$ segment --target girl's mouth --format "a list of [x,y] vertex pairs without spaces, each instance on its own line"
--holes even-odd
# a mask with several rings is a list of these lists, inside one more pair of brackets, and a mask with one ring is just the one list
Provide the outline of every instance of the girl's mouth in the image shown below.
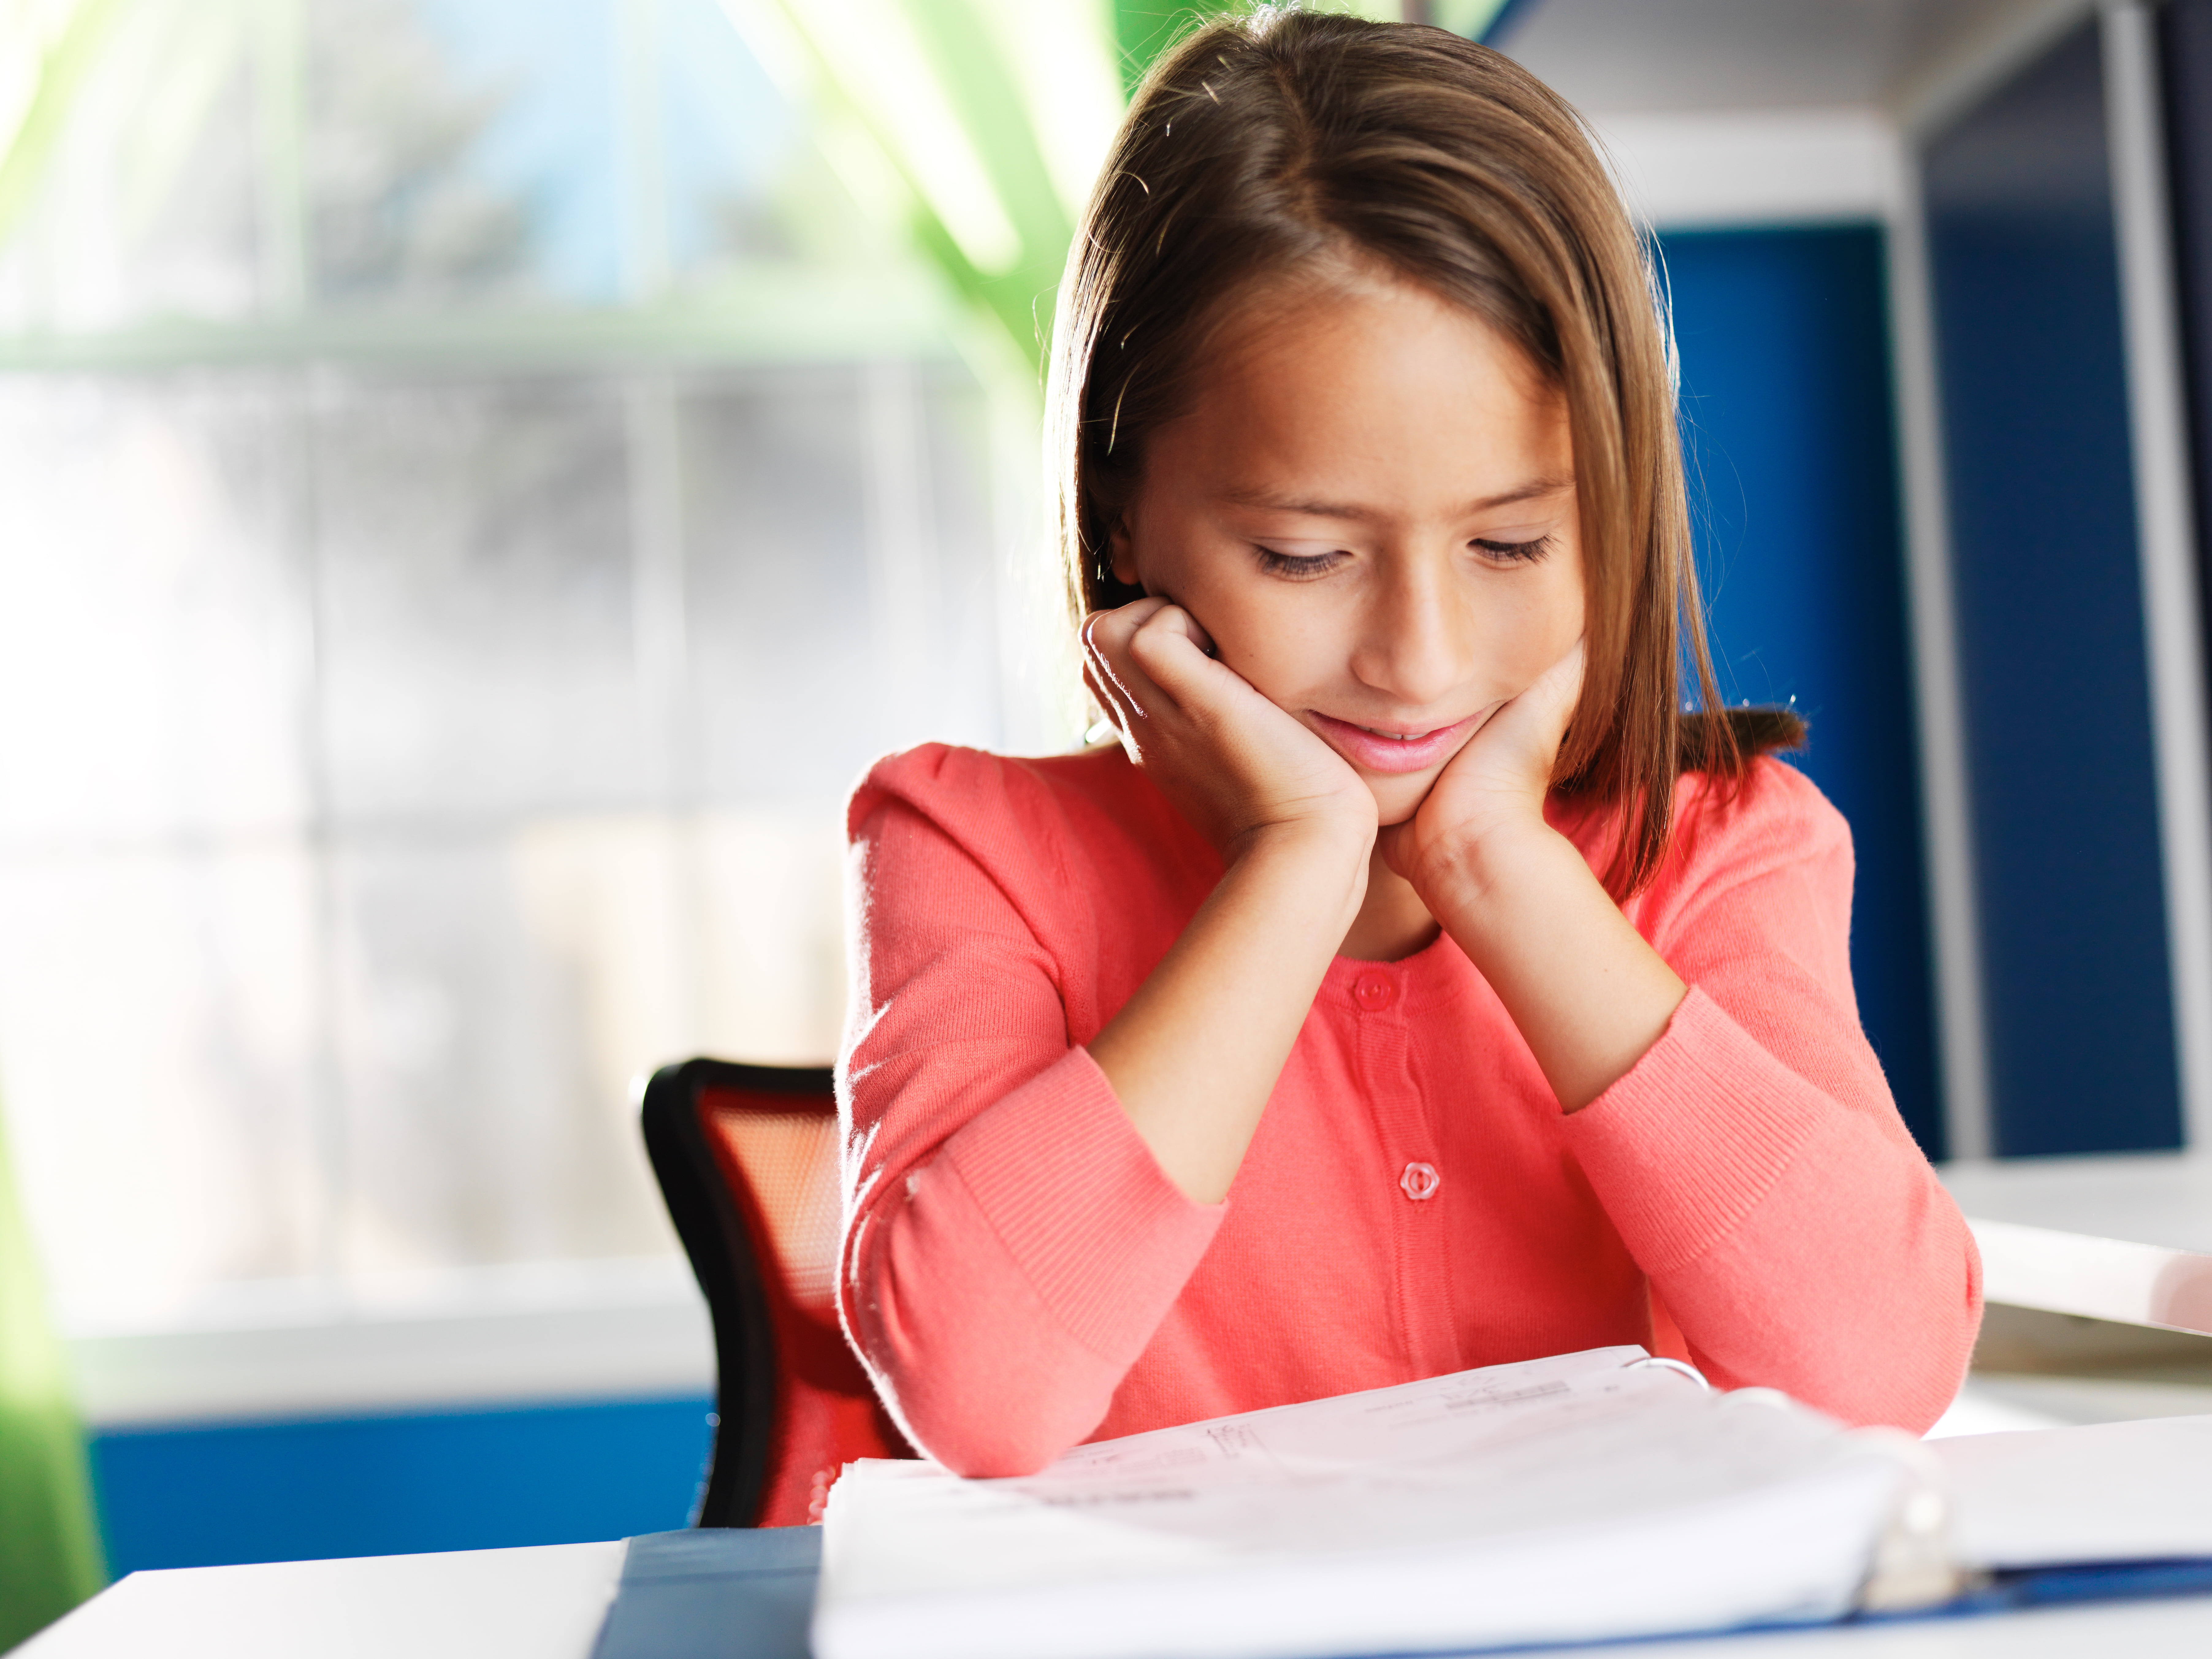
[[1404,774],[1425,770],[1448,759],[1481,720],[1480,714],[1445,726],[1408,732],[1362,726],[1310,710],[1307,716],[1326,739],[1358,768],[1382,774]]

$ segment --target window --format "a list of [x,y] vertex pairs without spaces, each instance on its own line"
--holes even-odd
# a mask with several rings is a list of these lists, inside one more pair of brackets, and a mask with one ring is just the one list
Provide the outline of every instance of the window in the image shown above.
[[1005,372],[937,276],[859,209],[714,0],[122,0],[37,144],[32,185],[0,222],[0,1082],[53,1284],[75,1329],[152,1328],[276,1291],[315,1297],[400,1272],[663,1255],[673,1247],[635,1133],[630,1079],[694,1051],[772,1061],[828,1059],[842,1012],[840,805],[868,758],[922,738],[1034,746],[1063,734],[1059,683],[1035,647],[1035,408],[1025,371]]

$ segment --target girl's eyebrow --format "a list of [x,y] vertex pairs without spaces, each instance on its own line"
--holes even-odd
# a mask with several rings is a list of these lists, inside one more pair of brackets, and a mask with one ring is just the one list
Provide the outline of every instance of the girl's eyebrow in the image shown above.
[[[1386,515],[1359,505],[1284,496],[1261,488],[1231,488],[1222,492],[1221,499],[1227,504],[1353,522],[1368,522]],[[1571,489],[1573,478],[1547,476],[1532,479],[1508,490],[1462,505],[1454,516],[1468,516]]]

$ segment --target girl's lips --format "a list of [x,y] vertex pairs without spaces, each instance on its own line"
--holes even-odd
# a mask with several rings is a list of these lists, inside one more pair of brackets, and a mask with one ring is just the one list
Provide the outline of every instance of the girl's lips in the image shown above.
[[1449,759],[1480,721],[1480,714],[1408,738],[1382,736],[1371,729],[1310,710],[1309,716],[1322,736],[1344,756],[1363,769],[1382,774],[1404,774],[1425,770]]

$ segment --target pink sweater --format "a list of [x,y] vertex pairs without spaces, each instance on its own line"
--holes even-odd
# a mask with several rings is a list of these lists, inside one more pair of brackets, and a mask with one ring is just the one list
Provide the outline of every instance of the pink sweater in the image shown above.
[[[1799,772],[1765,760],[1733,805],[1706,805],[1704,777],[1684,779],[1674,851],[1627,915],[1692,988],[1658,1043],[1589,1107],[1565,1116],[1498,998],[1448,936],[1393,964],[1337,958],[1328,971],[1224,1204],[1193,1203],[1161,1173],[1085,1048],[1160,959],[1223,872],[1219,860],[1117,750],[1025,761],[933,744],[880,763],[850,804],[857,976],[841,1090],[849,1115],[842,1316],[881,1394],[916,1445],[963,1474],[1026,1474],[1081,1441],[1543,1354],[1673,1337],[1717,1384],[1776,1386],[1850,1421],[1927,1428],[1956,1391],[1979,1323],[1979,1266],[1969,1231],[1903,1126],[1858,1021],[1846,955],[1853,857],[1844,820]],[[1595,860],[1605,825],[1553,818]]]

